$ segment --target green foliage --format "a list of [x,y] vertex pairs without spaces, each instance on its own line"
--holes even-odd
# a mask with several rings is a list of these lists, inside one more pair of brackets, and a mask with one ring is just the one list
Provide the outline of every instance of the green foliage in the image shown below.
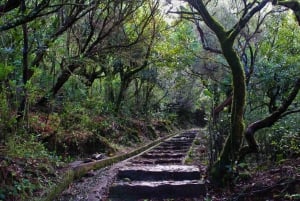
[[38,141],[35,135],[31,134],[19,134],[17,135],[11,136],[7,141],[6,147],[7,151],[6,152],[7,156],[11,157],[30,158],[42,158],[52,156],[42,143]]
[[14,130],[15,130],[16,124],[16,117],[13,113],[9,105],[7,96],[6,96],[5,92],[1,92],[3,93],[0,93],[0,143],[3,139],[5,140],[8,135]]
[[257,133],[257,139],[261,146],[262,152],[265,156],[274,161],[280,161],[289,158],[296,158],[300,156],[300,132],[299,128],[295,127],[296,122],[294,121],[300,116],[296,113],[295,116],[288,117],[285,119],[278,122],[273,126]]
[[271,149],[273,151],[271,155],[276,161],[279,161],[286,158],[296,157],[300,157],[300,133],[296,133],[295,131],[290,131],[285,128],[280,126],[281,127],[277,127],[273,128],[273,134],[269,137]]
[[[295,77],[299,76],[298,71],[299,73],[300,53],[299,55],[300,47],[300,31],[298,25],[294,21],[290,20],[290,15],[281,18],[280,20],[278,16],[273,17],[275,20],[270,22],[267,26],[267,30],[265,33],[260,45],[260,55],[261,59],[257,68],[257,74],[259,81],[263,83],[261,86],[263,91],[274,90],[277,88],[279,89],[279,95],[278,100],[282,99],[288,92],[288,90],[293,83]],[[279,20],[280,22],[276,21]]]
[[89,115],[85,108],[83,107],[78,103],[70,102],[66,102],[64,105],[64,110],[60,118],[64,120],[61,122],[61,126],[65,129],[77,129],[83,127],[91,122],[90,116]]
[[284,197],[289,200],[299,200],[300,198],[300,194],[295,194],[289,195],[290,194],[284,196]]
[[0,188],[0,200],[25,200],[32,196],[35,191],[41,189],[45,185],[49,186],[51,182],[50,180],[46,180],[46,176],[55,175],[54,166],[58,166],[62,164],[61,159],[48,151],[41,142],[39,142],[34,134],[29,134],[23,134],[13,135],[9,137],[6,143],[5,150],[5,156],[0,162],[0,169],[1,173],[0,177],[1,181]]
[[34,184],[32,183],[27,179],[22,178],[18,181],[14,181],[12,182],[12,186],[8,185],[4,185],[0,190],[0,200],[8,200],[12,199],[27,200],[25,199],[33,195],[33,192],[39,188],[39,185]]
[[[63,154],[71,150],[78,152],[95,151],[94,146],[101,144],[101,151],[114,152],[118,146],[135,146],[142,142],[144,138],[153,139],[158,137],[156,130],[167,132],[171,124],[183,122],[181,126],[188,126],[192,112],[205,108],[209,112],[232,92],[232,79],[227,71],[224,58],[203,51],[197,31],[192,23],[185,21],[168,23],[159,11],[150,10],[153,2],[145,1],[129,1],[125,3],[117,1],[100,1],[91,12],[86,12],[86,8],[91,9],[90,5],[78,10],[77,4],[65,4],[60,12],[51,13],[51,7],[46,6],[47,16],[37,18],[28,23],[29,44],[28,61],[29,67],[34,73],[24,87],[22,83],[23,57],[22,47],[24,39],[21,33],[21,26],[0,33],[0,143],[7,147],[7,156],[19,158],[56,158],[38,141],[43,140],[55,150],[59,145]],[[276,13],[265,23],[261,24],[257,33],[247,39],[253,50],[258,49],[255,67],[248,89],[249,104],[244,114],[249,123],[266,116],[269,111],[267,107],[273,94],[275,94],[275,106],[279,106],[285,99],[293,84],[294,78],[299,76],[300,52],[300,28],[292,19],[290,15]],[[296,119],[300,119],[298,114],[294,119],[290,118],[261,133],[258,138],[267,152],[275,161],[300,155],[299,130]],[[212,151],[217,155],[221,150],[224,140],[230,131],[230,115],[225,109],[212,129]],[[229,4],[220,1],[209,8],[228,30],[236,23],[237,16],[243,13],[237,10],[236,15],[230,15],[234,8],[219,10]],[[24,178],[15,181],[11,190],[0,188],[0,200],[10,192],[15,195],[20,194],[31,194],[37,187]],[[22,131],[22,124],[17,124],[16,115],[23,94],[27,97],[26,108],[31,131]],[[205,33],[205,46],[219,48],[216,38],[200,21],[201,27]],[[3,15],[0,21],[0,28],[19,17],[20,11],[17,9]],[[51,89],[63,76],[67,77],[57,94],[51,94]],[[36,102],[43,96],[50,98],[46,109],[37,107]],[[243,31],[243,35],[255,30],[258,16]],[[235,48],[239,53],[246,37],[242,36]],[[35,8],[34,3],[28,1],[26,14]],[[153,125],[150,119],[162,120],[169,123]],[[298,109],[299,96],[290,109]],[[223,167],[231,173],[235,172],[232,167]],[[46,113],[39,116],[39,109],[45,109]],[[71,65],[78,66],[75,70],[71,70]],[[80,14],[72,19],[70,15]],[[118,104],[118,94],[122,98]],[[39,138],[31,133],[32,129]],[[16,172],[12,171],[14,180]],[[172,104],[177,107],[173,111]],[[57,95],[53,100],[51,95]],[[34,66],[30,65],[39,60]],[[64,27],[68,23],[75,22]]]
[[12,71],[13,73],[14,67],[12,66],[7,66],[6,64],[0,63],[0,82],[5,80],[5,78],[6,80],[8,76]]
[[114,109],[113,105],[109,103],[105,103],[96,99],[99,97],[93,97],[89,98],[82,102],[73,102],[65,101],[63,107],[64,105],[63,111],[60,115],[60,119],[64,119],[62,120],[60,125],[65,129],[87,129],[90,131],[97,132],[97,130],[105,129],[109,127],[108,119],[105,119],[99,116],[113,114]]
[[[246,112],[246,120],[250,123],[266,117],[277,109],[286,99],[294,85],[295,79],[299,77],[300,58],[299,54],[300,46],[300,31],[299,26],[295,21],[291,20],[291,14],[282,14],[278,15],[273,15],[268,19],[262,34],[260,36],[257,64],[255,67],[255,72],[251,78],[248,90],[248,104],[247,108],[249,112]],[[299,119],[299,114],[295,113],[284,117],[271,127],[257,133],[257,138],[264,153],[273,160],[279,160],[300,155],[299,154],[299,129],[297,125],[297,119]],[[290,111],[299,109],[299,95],[287,110]]]
[[138,131],[133,129],[127,128],[127,131],[124,133],[123,134],[120,139],[120,143],[127,146],[132,146],[136,145],[136,144],[141,142],[141,137],[140,139],[139,133]]
[[196,145],[200,145],[201,144],[199,139],[195,139],[197,140],[194,140],[194,144]]

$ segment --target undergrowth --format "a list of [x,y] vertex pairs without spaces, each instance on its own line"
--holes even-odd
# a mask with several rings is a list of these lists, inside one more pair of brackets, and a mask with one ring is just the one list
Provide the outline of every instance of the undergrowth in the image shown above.
[[46,188],[53,184],[58,177],[57,171],[64,164],[62,158],[53,153],[48,151],[42,143],[38,141],[34,134],[21,134],[19,135],[15,135],[9,136],[5,148],[0,156],[0,200],[26,200],[42,189]]
[[[44,112],[37,110],[32,110],[17,124],[14,112],[7,104],[1,106],[0,110],[5,111],[5,115],[10,119],[1,119],[0,126],[1,131],[5,131],[5,135],[0,136],[0,201],[28,200],[32,197],[38,197],[43,191],[56,183],[60,178],[61,170],[65,168],[68,162],[89,157],[95,153],[100,153],[107,157],[112,156],[118,153],[125,152],[166,134],[171,129],[171,125],[168,121],[149,118],[135,118],[122,114],[117,115],[109,109],[100,105],[95,105],[92,108],[93,103],[83,104],[77,103],[73,105],[72,102],[65,102],[64,105],[57,108],[50,107],[51,111]],[[14,125],[18,125],[18,130]]]

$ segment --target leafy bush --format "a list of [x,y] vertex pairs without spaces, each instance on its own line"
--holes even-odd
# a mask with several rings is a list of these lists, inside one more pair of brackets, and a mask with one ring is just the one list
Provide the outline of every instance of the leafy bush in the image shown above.
[[36,136],[32,134],[18,134],[20,135],[16,135],[9,138],[6,145],[6,155],[9,157],[30,158],[41,158],[46,157],[48,158],[50,154],[49,152],[42,143],[37,141]]
[[296,123],[295,123],[293,118],[291,117],[276,123],[273,127],[258,132],[257,138],[261,146],[262,150],[271,160],[278,161],[287,158],[300,157],[300,131],[295,128]]
[[300,156],[300,133],[298,133],[288,132],[287,130],[283,130],[282,134],[278,134],[270,136],[270,140],[271,142],[270,146],[273,151],[271,153],[271,157],[277,161],[279,161],[285,158],[298,157]]
[[0,142],[6,138],[8,133],[11,133],[16,123],[16,118],[13,114],[12,116],[12,112],[8,104],[6,95],[4,94],[6,93],[0,93]]

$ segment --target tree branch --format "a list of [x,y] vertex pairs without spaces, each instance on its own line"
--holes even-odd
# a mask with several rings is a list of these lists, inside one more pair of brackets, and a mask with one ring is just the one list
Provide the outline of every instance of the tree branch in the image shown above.
[[197,10],[202,17],[205,23],[211,30],[215,32],[220,41],[224,41],[225,40],[224,38],[226,34],[224,27],[213,18],[209,13],[207,9],[202,0],[186,0],[189,4]]
[[291,114],[298,113],[300,112],[300,109],[298,109],[294,110],[288,111],[282,114],[281,117],[283,117],[287,116]]
[[247,14],[240,19],[229,32],[230,33],[230,37],[233,41],[235,39],[240,32],[246,25],[253,16],[255,14],[261,10],[269,1],[270,0],[263,0],[262,2],[255,7]]
[[246,140],[248,144],[248,146],[243,147],[240,151],[240,159],[243,159],[247,154],[258,151],[258,144],[255,139],[254,136],[255,132],[263,128],[270,127],[276,122],[284,116],[286,116],[288,112],[286,113],[285,113],[290,105],[291,105],[293,101],[296,97],[300,89],[300,78],[297,78],[297,79],[294,86],[292,90],[287,98],[277,110],[270,115],[265,118],[252,123],[247,127],[245,135]]
[[194,22],[198,31],[202,45],[203,49],[213,53],[222,54],[222,51],[218,49],[213,48],[207,45],[207,43],[205,39],[205,35],[203,31],[198,22],[197,23],[195,19]]
[[[50,0],[44,0],[39,4],[25,16],[22,15],[17,17],[11,21],[2,26],[0,26],[0,32],[5,31],[31,21],[42,15],[39,14],[49,6]],[[58,8],[52,10],[47,12],[48,13],[43,15],[47,15],[56,11],[57,11]],[[1,13],[0,15],[1,17]]]
[[6,13],[20,6],[21,4],[21,0],[8,0],[4,5],[0,5],[0,17]]

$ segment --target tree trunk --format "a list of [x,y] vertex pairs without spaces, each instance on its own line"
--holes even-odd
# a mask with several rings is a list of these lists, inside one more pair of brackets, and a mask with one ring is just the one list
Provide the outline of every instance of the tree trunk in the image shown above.
[[223,111],[225,107],[232,105],[232,100],[233,96],[231,94],[230,96],[226,98],[227,99],[223,101],[223,102],[213,109],[213,120],[215,123],[218,118],[220,113],[221,112]]
[[245,74],[240,59],[234,49],[233,45],[236,38],[255,13],[259,12],[270,0],[263,0],[255,6],[248,10],[246,12],[228,32],[214,17],[213,18],[210,14],[202,0],[187,0],[192,7],[196,9],[201,16],[206,25],[215,33],[221,45],[222,52],[231,69],[233,80],[233,92],[231,116],[231,130],[220,156],[219,160],[212,166],[211,171],[212,180],[219,183],[223,183],[229,168],[234,164],[238,157],[238,152],[240,148],[244,132],[244,121],[243,117],[246,95],[246,85]]
[[151,92],[152,92],[155,85],[151,84],[152,83],[147,82],[145,91],[145,95],[144,108],[142,108],[146,111],[148,111],[148,109],[151,97]]
[[125,94],[131,81],[129,77],[125,74],[126,75],[121,75],[121,84],[117,100],[116,101],[116,107],[115,111],[118,112],[120,111],[121,106],[122,102],[124,99],[125,98]]
[[211,168],[211,172],[212,180],[219,183],[221,178],[226,178],[225,176],[228,172],[229,168],[233,166],[239,155],[238,153],[241,146],[242,141],[244,132],[244,120],[243,116],[245,104],[246,90],[245,73],[239,58],[237,54],[233,48],[233,41],[222,41],[221,44],[224,56],[228,63],[231,68],[233,79],[233,96],[232,101],[231,124],[231,130],[229,135],[226,140],[224,147],[219,158]]
[[[18,110],[18,114],[17,121],[19,122],[25,115],[26,117],[26,112],[25,107],[26,109],[27,95],[27,91],[26,86],[28,79],[28,57],[29,47],[28,34],[28,30],[27,23],[25,23],[22,25],[23,37],[23,56],[22,60],[23,70],[22,80],[23,84],[23,91],[21,97],[21,101]],[[26,9],[25,0],[23,0],[21,4],[21,11],[24,13]]]
[[135,79],[134,82],[135,86],[135,90],[134,95],[136,108],[139,109],[140,109],[140,104],[141,106],[140,101],[141,100],[140,93],[140,85],[142,86],[143,82],[141,80],[141,84],[139,85],[139,79]]
[[46,105],[50,98],[54,98],[57,93],[61,88],[68,80],[73,72],[78,68],[79,68],[79,65],[77,64],[71,64],[66,68],[64,69],[58,78],[55,85],[52,88],[48,94],[44,96],[37,102],[37,106],[46,106]]

